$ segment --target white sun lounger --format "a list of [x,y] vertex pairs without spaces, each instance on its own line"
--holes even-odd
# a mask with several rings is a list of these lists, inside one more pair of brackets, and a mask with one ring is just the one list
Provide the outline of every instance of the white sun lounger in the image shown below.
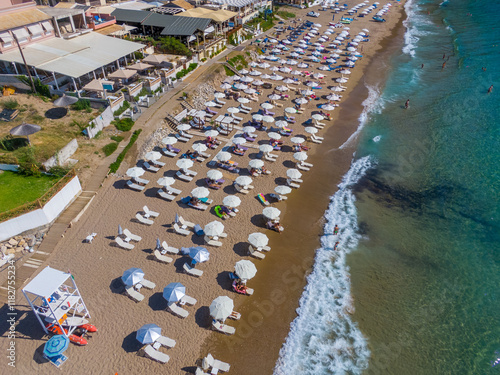
[[197,175],[197,172],[187,169],[183,170],[182,169],[182,173],[183,173],[189,176],[193,176],[193,177]]
[[220,370],[218,371],[227,372],[230,370],[230,365],[227,363],[214,359],[214,357],[209,353],[202,361],[202,365],[203,369],[207,370],[210,368],[214,368]]
[[194,298],[190,296],[186,295],[185,295],[181,298],[180,302],[185,304],[188,305],[192,306],[196,304],[197,302],[198,301]]
[[155,260],[156,260],[161,263],[167,263],[167,264],[172,262],[173,260],[173,259],[167,256],[160,254],[162,253],[158,250],[154,250],[154,256]]
[[170,194],[174,195],[178,195],[182,193],[182,190],[180,190],[176,189],[171,186],[166,186],[166,191]]
[[138,178],[140,177],[135,177],[131,179],[136,183],[140,185],[147,185],[149,182],[149,180]]
[[212,325],[213,329],[219,332],[223,333],[227,335],[232,335],[234,334],[236,330],[235,328],[216,321],[212,321]]
[[171,348],[175,347],[176,343],[176,341],[172,339],[165,336],[161,336],[155,340],[155,342],[159,343],[163,346],[168,347],[166,348]]
[[125,290],[127,296],[136,302],[140,302],[145,298],[142,294],[138,292],[132,287],[126,287]]
[[313,167],[313,164],[305,162],[306,161],[303,161],[298,163],[301,164],[301,165],[306,167],[311,168]]
[[167,308],[171,313],[181,318],[186,318],[189,314],[190,313],[186,310],[180,307],[175,303],[170,303]]
[[300,185],[294,182],[293,182],[289,179],[287,179],[287,184],[288,186],[294,188],[298,188],[296,189],[300,188]]
[[315,134],[311,134],[311,138],[314,140],[315,139],[321,141],[325,140],[324,139],[324,137],[316,136]]
[[175,198],[175,196],[168,194],[162,189],[159,189],[157,192],[157,196],[158,196],[164,199],[169,201],[173,201]]
[[153,166],[148,163],[149,162],[144,162],[143,164],[143,168],[150,172],[156,173],[157,172],[161,169]]
[[184,263],[183,268],[183,269],[186,273],[195,277],[200,277],[203,275],[203,271],[195,268],[192,268],[188,263]]
[[243,194],[248,194],[249,192],[249,191],[244,189],[239,185],[235,183],[233,185],[236,191]]
[[249,252],[250,256],[254,257],[258,259],[264,259],[265,257],[266,256],[262,253],[258,251],[256,251],[250,244],[249,248]]
[[144,288],[149,289],[154,289],[156,286],[156,284],[148,280],[144,279],[143,278],[140,282],[140,283]]
[[133,190],[140,191],[144,190],[144,186],[141,186],[137,184],[130,180],[129,180],[126,182],[126,186]]
[[310,171],[310,168],[307,167],[299,163],[296,163],[296,168],[303,171]]
[[272,249],[269,246],[259,247],[256,248],[251,245],[248,245],[256,251],[262,252],[266,251],[264,252],[268,252]]
[[154,161],[150,161],[153,166],[156,167],[161,168],[165,166],[167,164],[164,162],[162,162],[158,160],[152,160]]
[[154,221],[149,219],[144,218],[143,216],[138,213],[137,213],[135,217],[140,223],[147,225],[153,225],[154,223]]
[[184,131],[179,131],[179,134],[183,137],[190,139],[193,138],[193,135],[188,133]]
[[128,229],[124,229],[123,232],[126,238],[125,241],[128,242],[132,240],[133,241],[138,242],[142,240],[142,237],[139,236],[131,233]]
[[121,238],[117,236],[115,239],[116,244],[120,247],[127,250],[132,250],[135,246],[126,242]]
[[278,159],[270,157],[268,154],[264,154],[263,158],[268,161],[273,162],[274,162]]
[[151,217],[155,218],[159,216],[159,213],[151,210],[146,206],[143,206],[144,217],[147,218]]
[[168,245],[166,241],[163,241],[161,245],[162,245],[162,250],[164,250],[169,253],[173,254],[177,254],[179,253],[179,249],[169,246]]
[[166,148],[162,148],[161,151],[163,155],[170,157],[175,157],[178,155],[175,153],[170,151]]
[[179,222],[182,226],[183,229],[189,228],[193,228],[195,227],[195,223],[186,220],[181,216],[180,215],[178,216]]
[[197,367],[195,371],[195,375],[210,375],[210,374],[205,372],[204,370],[199,367]]
[[231,315],[227,318],[234,320],[239,320],[241,318],[241,314],[239,312],[233,311],[232,311]]
[[182,136],[181,135],[176,133],[174,136],[180,141],[183,142],[189,142],[190,139],[188,138],[186,138]]
[[204,236],[204,239],[207,245],[215,247],[221,247],[223,245],[222,242],[214,240],[207,236]]
[[177,177],[181,180],[187,182],[189,182],[193,180],[193,177],[191,177],[182,173],[181,171],[177,171],[176,174]]
[[178,224],[176,223],[174,223],[173,226],[175,232],[182,235],[187,236],[191,234],[191,232],[187,230],[180,228]]
[[226,103],[226,102],[218,98],[215,98],[215,102],[218,104],[225,105]]
[[167,354],[162,353],[155,349],[151,345],[147,345],[144,349],[144,354],[146,357],[161,363],[164,364],[168,362],[170,358]]
[[239,109],[241,113],[246,114],[247,114],[252,110],[250,109],[246,109],[244,108],[240,105]]

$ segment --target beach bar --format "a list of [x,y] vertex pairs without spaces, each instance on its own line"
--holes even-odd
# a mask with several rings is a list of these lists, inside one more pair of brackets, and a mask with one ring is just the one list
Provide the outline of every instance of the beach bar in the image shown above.
[[[91,317],[77,286],[71,274],[60,271],[47,266],[47,267],[38,274],[22,291],[25,297],[45,332],[49,333],[46,324],[51,323],[58,326],[60,333],[68,337],[73,333],[78,326],[86,322],[85,318]],[[62,326],[64,322],[64,329]]]

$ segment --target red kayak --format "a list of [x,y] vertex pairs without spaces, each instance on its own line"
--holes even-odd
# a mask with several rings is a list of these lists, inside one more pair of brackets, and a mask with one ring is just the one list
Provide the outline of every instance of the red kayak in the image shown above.
[[[83,346],[88,344],[87,340],[83,337],[83,334],[87,331],[83,330],[81,334],[81,336],[73,334],[70,334],[68,338],[73,343],[78,345]],[[63,334],[59,326],[55,324],[51,323],[50,323],[46,325],[46,327],[49,331],[49,332],[53,333],[57,335]],[[64,329],[64,333],[68,334],[67,333],[67,329]]]

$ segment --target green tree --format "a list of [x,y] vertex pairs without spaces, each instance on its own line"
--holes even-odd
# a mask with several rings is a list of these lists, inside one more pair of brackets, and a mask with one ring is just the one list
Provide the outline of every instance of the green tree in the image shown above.
[[156,47],[161,51],[159,52],[184,55],[191,58],[192,53],[186,45],[182,43],[179,39],[172,37],[166,36],[168,37],[163,37],[159,39],[159,45]]

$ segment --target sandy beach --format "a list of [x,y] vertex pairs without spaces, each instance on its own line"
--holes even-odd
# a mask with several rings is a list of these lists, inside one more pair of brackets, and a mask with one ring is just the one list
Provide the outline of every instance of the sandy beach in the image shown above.
[[[367,97],[363,77],[373,58],[394,34],[403,14],[402,4],[394,2],[386,23],[373,23],[370,16],[357,19],[350,26],[350,35],[355,35],[364,28],[370,29],[370,41],[361,45],[359,50],[363,57],[352,71],[340,107],[331,112],[332,118],[318,134],[326,139],[320,146],[307,141],[309,160],[314,166],[311,171],[303,173],[303,186],[289,194],[286,202],[273,203],[280,211],[285,231],[281,234],[265,229],[261,214],[264,207],[256,198],[257,193],[270,194],[277,184],[284,184],[287,169],[294,167],[293,150],[288,137],[282,137],[285,144],[276,162],[264,162],[271,175],[252,178],[254,189],[247,195],[237,194],[231,182],[239,175],[223,172],[226,181],[220,190],[210,190],[209,198],[215,201],[207,211],[198,211],[179,202],[180,198],[190,195],[191,190],[204,184],[209,159],[190,168],[199,174],[189,183],[177,180],[173,186],[183,191],[175,201],[169,202],[155,197],[158,186],[155,181],[162,176],[173,176],[178,169],[175,165],[178,158],[161,157],[166,164],[157,174],[147,172],[141,177],[151,181],[142,193],[126,189],[125,171],[137,163],[129,156],[116,175],[107,177],[90,207],[76,225],[69,229],[59,243],[48,263],[53,268],[71,271],[99,332],[92,335],[86,347],[70,346],[67,352],[69,359],[62,369],[63,373],[134,374],[147,372],[174,374],[194,373],[197,361],[210,352],[218,359],[230,363],[233,374],[270,374],[295,312],[322,230],[322,216],[336,185],[349,166],[356,142],[345,143],[356,130],[362,101]],[[194,234],[184,237],[173,232],[172,226],[176,213],[201,226],[215,220],[223,222],[227,235],[221,248],[209,247],[210,260],[196,267],[205,273],[200,279],[181,272],[187,257],[174,254],[172,264],[162,264],[150,259],[157,238],[177,248],[204,245],[203,238]],[[16,374],[52,374],[55,370],[51,365],[42,362],[39,354],[47,338],[25,300],[17,293],[21,316],[18,326]],[[142,345],[135,339],[136,330],[148,322],[161,326],[163,334],[177,341],[174,348],[162,351],[170,356],[170,361],[164,365],[136,355]],[[243,314],[240,321],[226,321],[237,329],[235,336],[225,336],[210,329],[211,320],[208,307],[213,299],[224,294],[234,300],[235,310]],[[196,305],[185,307],[190,315],[182,320],[166,310],[166,302],[162,296],[163,287],[172,282],[180,282],[186,286],[186,293],[197,299]],[[123,272],[130,267],[140,267],[145,273],[145,278],[156,283],[155,290],[141,290],[146,299],[137,304],[125,296],[119,280]],[[232,292],[228,272],[234,271],[234,263],[242,259],[250,259],[258,268],[257,276],[248,282],[248,286],[256,290],[253,296],[242,296]],[[162,126],[168,129],[162,118],[179,104],[173,98],[140,125],[144,129],[136,148],[142,152],[152,133]],[[249,257],[247,237],[252,232],[264,232],[270,239],[271,251],[261,260]],[[236,194],[242,199],[237,216],[223,221],[215,216],[213,209],[227,194]],[[131,252],[113,245],[119,224],[143,238]],[[303,124],[317,108],[312,102],[307,104],[302,115],[296,114],[296,123],[289,125],[295,135],[306,135]],[[145,205],[160,214],[151,227],[136,222],[134,216]],[[320,18],[304,17],[309,10],[296,10],[298,17],[320,23],[324,32],[332,17],[331,10],[320,12]],[[310,69],[325,74],[323,89],[315,90],[317,96],[326,96],[340,74]],[[241,168],[240,175],[248,175],[248,161],[256,156],[257,148],[250,148],[245,156],[232,155]],[[273,90],[264,90],[258,101],[247,104],[255,113]],[[184,152],[202,138],[195,135],[190,142],[175,144]],[[284,107],[271,109],[277,113],[275,119],[283,114],[283,109],[293,105],[290,99],[282,102]],[[183,91],[190,92],[206,78],[202,74]],[[258,131],[257,145],[269,141],[264,131]],[[83,243],[84,238],[93,231],[98,233],[92,244]],[[219,114],[238,103],[226,98],[227,103]],[[208,152],[213,157],[224,145]],[[298,97],[294,92],[288,92],[291,99]],[[239,113],[246,121],[252,116]],[[334,16],[340,20],[341,13]]]

